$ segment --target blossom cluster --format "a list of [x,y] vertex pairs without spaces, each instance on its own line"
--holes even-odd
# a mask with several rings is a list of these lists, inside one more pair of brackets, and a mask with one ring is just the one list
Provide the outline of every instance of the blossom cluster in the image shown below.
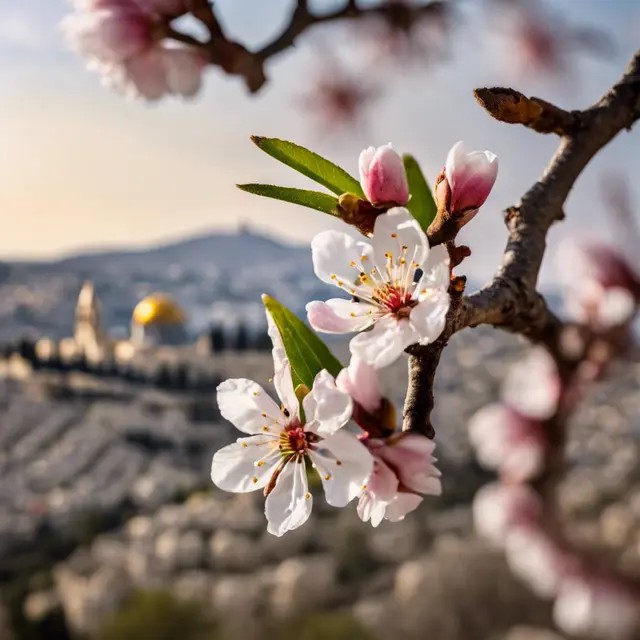
[[[430,247],[427,235],[406,207],[411,197],[402,158],[389,145],[364,150],[360,157],[361,188],[376,216],[371,237],[358,237],[342,232],[327,230],[311,240],[313,268],[320,279],[339,288],[351,297],[310,302],[307,306],[309,324],[316,330],[331,333],[358,333],[350,342],[351,362],[334,377],[325,368],[316,373],[311,389],[293,383],[291,362],[276,322],[267,310],[269,333],[273,343],[274,383],[279,402],[275,402],[258,383],[245,379],[230,379],[218,386],[218,402],[221,415],[246,435],[214,454],[211,473],[214,484],[227,491],[244,492],[262,489],[266,497],[265,510],[269,532],[279,536],[304,524],[311,513],[314,495],[308,478],[316,476],[329,504],[340,508],[357,498],[359,517],[377,527],[383,519],[396,522],[418,507],[424,496],[441,494],[440,474],[435,465],[434,442],[421,434],[397,431],[394,406],[382,394],[377,370],[394,362],[409,345],[433,343],[443,331],[450,302],[449,289],[451,274],[449,254],[443,246]],[[486,199],[494,181],[497,164],[489,152],[465,152],[459,142],[447,158],[446,180],[450,192],[443,210],[452,203],[466,212],[475,211]]]
[[99,72],[105,82],[128,95],[153,101],[170,94],[186,97],[194,96],[200,88],[202,75],[206,62],[201,52],[193,47],[167,40],[165,29],[170,20],[184,13],[186,9],[184,0],[73,0],[74,10],[63,23],[63,29],[72,47],[87,60],[90,68]]
[[531,485],[544,473],[552,449],[547,437],[549,425],[575,402],[576,389],[562,380],[551,356],[541,348],[537,348],[514,367],[503,386],[502,401],[485,407],[473,416],[469,424],[470,440],[480,464],[499,473],[500,482],[487,485],[477,492],[473,506],[475,526],[479,533],[504,549],[508,563],[514,574],[526,582],[538,596],[554,599],[554,619],[560,629],[570,635],[622,639],[634,637],[640,625],[640,596],[618,578],[604,574],[552,535],[545,503]]

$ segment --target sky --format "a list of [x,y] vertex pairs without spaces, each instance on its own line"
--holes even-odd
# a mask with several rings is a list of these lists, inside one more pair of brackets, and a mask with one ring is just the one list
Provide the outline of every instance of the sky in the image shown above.
[[[358,154],[363,147],[391,142],[398,151],[415,154],[430,179],[435,178],[452,144],[462,138],[470,147],[493,150],[500,158],[500,172],[493,194],[461,238],[474,251],[466,266],[476,280],[487,280],[499,262],[506,236],[501,211],[517,200],[542,172],[558,140],[493,121],[474,103],[473,87],[507,85],[553,101],[566,108],[582,108],[597,99],[621,74],[640,38],[640,7],[635,0],[547,0],[562,19],[580,25],[595,25],[615,37],[615,53],[605,56],[577,53],[568,57],[569,72],[561,78],[515,72],[507,49],[478,1],[465,3],[462,24],[454,31],[446,62],[430,69],[417,64],[363,66],[363,51],[343,46],[350,36],[345,27],[320,27],[301,39],[299,45],[268,64],[269,82],[257,96],[249,96],[240,81],[211,68],[207,73],[202,93],[192,102],[169,99],[154,105],[128,100],[101,85],[99,77],[85,69],[84,61],[68,50],[57,24],[70,8],[64,0],[13,2],[2,0],[0,7],[0,58],[5,62],[0,84],[0,258],[48,258],[87,248],[149,245],[216,229],[233,229],[244,223],[287,241],[306,242],[317,232],[338,224],[320,213],[246,194],[234,188],[237,182],[266,182],[300,186],[311,185],[256,149],[249,140],[251,133],[290,139],[320,152],[356,174]],[[633,183],[640,166],[640,139],[637,134],[621,134],[582,174],[566,205],[567,222],[554,227],[549,237],[552,251],[563,236],[582,234],[610,237],[611,224],[602,195],[602,182],[611,171],[629,177],[635,203],[640,203],[640,187]],[[359,126],[335,131],[324,131],[303,104],[315,78],[334,56],[343,60],[367,82],[378,85],[380,95]],[[284,26],[291,3],[285,0],[218,0],[217,11],[230,35],[254,46],[271,39]],[[548,260],[542,278],[554,278],[553,259]],[[333,2],[317,0],[313,6],[330,6]]]

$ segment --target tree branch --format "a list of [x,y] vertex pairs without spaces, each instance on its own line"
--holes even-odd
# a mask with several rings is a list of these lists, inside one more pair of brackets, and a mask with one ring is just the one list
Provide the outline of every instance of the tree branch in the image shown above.
[[307,0],[297,0],[291,19],[283,31],[268,44],[256,51],[251,51],[241,44],[227,39],[208,0],[189,0],[188,12],[199,20],[207,27],[210,36],[207,42],[202,42],[167,25],[166,32],[167,37],[202,49],[207,55],[210,64],[218,66],[227,73],[242,77],[251,92],[256,92],[267,82],[263,66],[267,60],[293,46],[299,36],[313,26],[348,19],[363,19],[377,16],[401,27],[406,28],[419,19],[429,16],[439,16],[450,9],[443,0],[435,0],[423,5],[412,5],[400,3],[384,3],[379,5],[362,7],[354,0],[347,0],[340,9],[324,14],[313,13],[309,8]]
[[[546,236],[552,224],[564,217],[563,205],[576,180],[594,155],[624,129],[629,129],[640,116],[640,50],[633,58],[625,74],[598,103],[583,111],[571,111],[571,126],[563,127],[560,144],[543,175],[526,193],[519,204],[506,210],[505,219],[509,234],[501,266],[489,285],[451,307],[443,334],[434,344],[419,348],[420,353],[410,350],[410,377],[405,404],[404,429],[431,433],[432,386],[442,349],[452,335],[463,328],[488,324],[521,334],[535,342],[541,342],[550,347],[561,331],[562,323],[548,308],[544,299],[535,287],[546,246]],[[544,102],[547,113],[569,113]],[[514,117],[511,121],[531,126],[529,122]],[[484,97],[495,94],[480,91],[476,93]],[[499,95],[507,95],[508,90],[499,90]],[[514,91],[511,95],[524,96]],[[495,111],[493,103],[489,113]]]

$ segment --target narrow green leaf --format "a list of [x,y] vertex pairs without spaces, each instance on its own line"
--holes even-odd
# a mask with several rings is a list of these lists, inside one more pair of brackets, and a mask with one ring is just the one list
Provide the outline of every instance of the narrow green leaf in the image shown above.
[[252,141],[261,149],[268,154],[318,183],[324,186],[336,194],[351,193],[364,197],[361,187],[358,181],[343,169],[319,155],[303,147],[288,141],[272,138],[268,138],[257,136],[251,136]]
[[291,366],[294,389],[303,384],[311,390],[316,375],[324,368],[335,377],[343,367],[326,345],[307,325],[288,309],[276,300],[266,295],[262,295],[263,302],[279,331],[283,342],[286,354]]
[[264,184],[240,184],[236,186],[242,190],[254,194],[296,204],[307,207],[333,215],[337,215],[337,211],[338,199],[334,196],[324,193],[308,190]]
[[419,223],[422,229],[426,231],[428,227],[436,216],[437,209],[432,192],[424,176],[418,163],[414,157],[408,154],[404,154],[403,160],[407,176],[411,197],[407,206],[412,215]]

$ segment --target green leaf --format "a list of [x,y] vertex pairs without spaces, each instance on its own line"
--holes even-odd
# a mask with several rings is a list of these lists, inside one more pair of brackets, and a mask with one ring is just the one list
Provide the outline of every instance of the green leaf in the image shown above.
[[307,325],[288,309],[276,300],[266,295],[262,295],[263,302],[280,333],[286,354],[291,366],[294,389],[303,384],[311,390],[316,375],[324,368],[332,375],[336,377],[343,367],[326,345]]
[[432,192],[415,158],[408,154],[404,154],[403,159],[408,181],[409,189],[411,197],[407,206],[412,215],[419,223],[422,229],[426,231],[428,227],[436,216],[437,209]]
[[261,149],[268,154],[318,183],[324,186],[336,194],[351,193],[364,197],[361,187],[358,181],[343,169],[319,155],[303,147],[288,141],[272,138],[268,138],[257,136],[251,136],[252,141]]
[[324,193],[308,190],[264,184],[238,184],[238,188],[249,193],[297,204],[327,213],[331,215],[337,215],[338,199],[331,195]]

